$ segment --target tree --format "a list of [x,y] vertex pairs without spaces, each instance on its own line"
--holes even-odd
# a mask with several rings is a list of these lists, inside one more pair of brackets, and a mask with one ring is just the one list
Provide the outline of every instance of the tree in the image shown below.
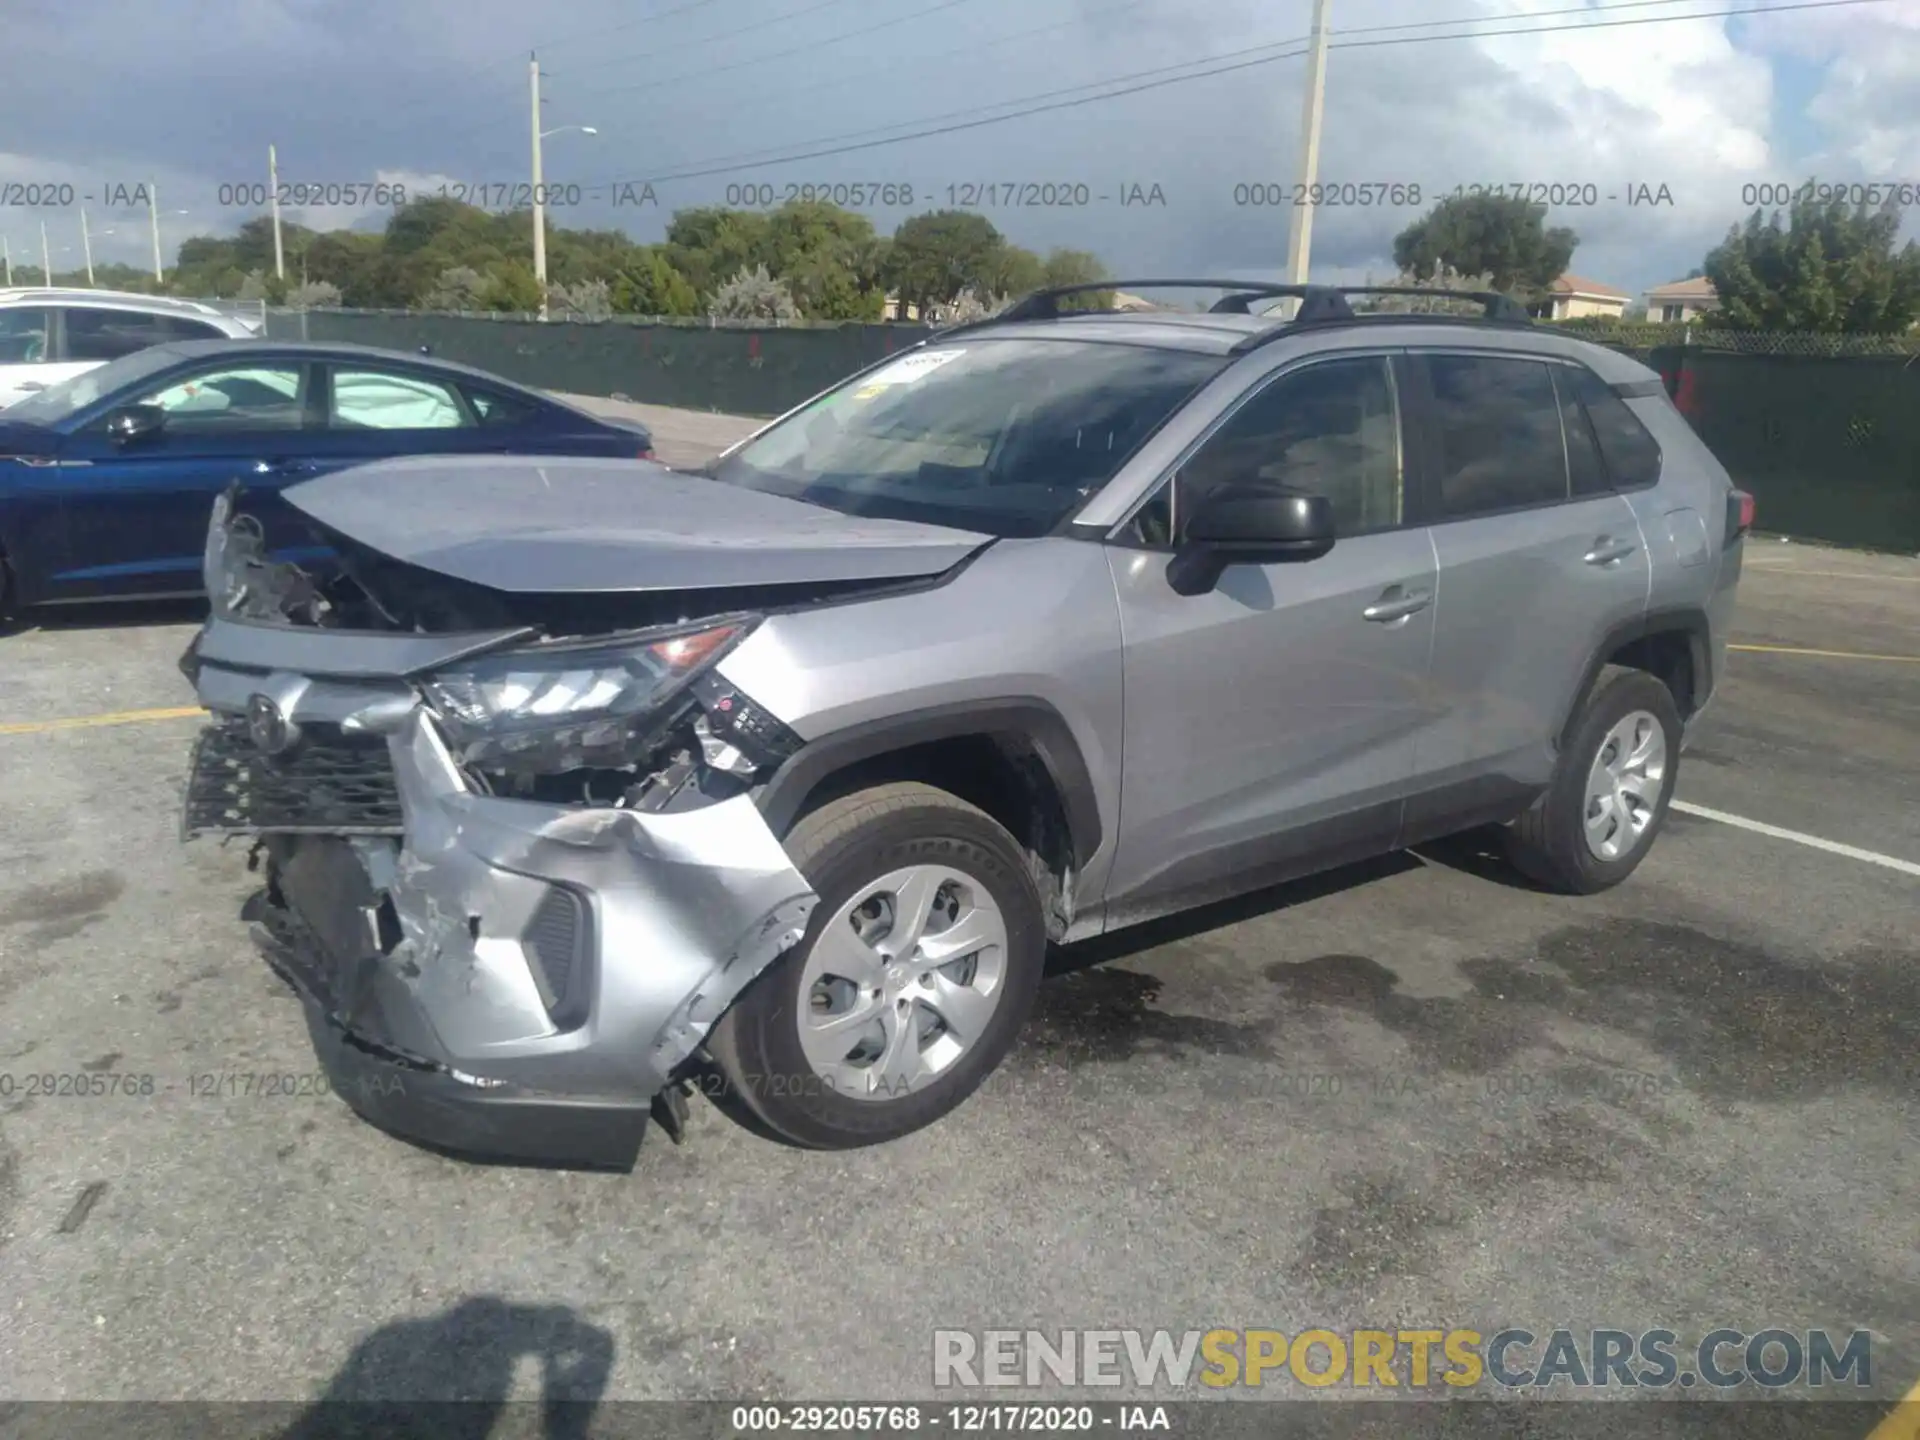
[[1704,273],[1713,283],[1719,303],[1703,323],[1723,329],[1896,334],[1909,328],[1920,314],[1920,244],[1910,241],[1896,252],[1901,216],[1892,201],[1878,211],[1837,201],[1822,203],[1810,198],[1794,202],[1783,226],[1780,212],[1765,220],[1758,209],[1705,258]]
[[624,263],[612,285],[612,305],[616,313],[652,316],[690,316],[703,314],[697,292],[690,281],[675,268],[657,247],[644,247]]
[[665,255],[675,269],[687,277],[701,297],[709,297],[740,270],[770,263],[768,221],[764,215],[715,207],[697,207],[676,212],[668,226],[665,241]]
[[1392,258],[1403,273],[1430,274],[1442,266],[1464,275],[1489,275],[1494,289],[1536,301],[1544,297],[1553,281],[1565,273],[1579,239],[1571,229],[1545,227],[1546,205],[1528,203],[1524,198],[1476,194],[1446,198],[1395,238]]
[[433,285],[419,300],[421,308],[432,311],[470,312],[484,308],[482,297],[487,287],[487,277],[469,266],[454,266],[440,272]]
[[[1110,273],[1102,261],[1090,251],[1056,248],[1047,255],[1043,267],[1043,283],[1050,287],[1092,283],[1110,278]],[[1107,311],[1113,307],[1116,292],[1112,290],[1098,290],[1067,298],[1062,303],[1062,308]]]
[[[1489,274],[1465,275],[1444,264],[1437,264],[1429,274],[1402,271],[1386,284],[1393,287],[1422,288],[1461,292],[1484,292],[1498,288]],[[1353,309],[1365,313],[1458,313],[1463,303],[1442,297],[1395,295],[1375,295],[1354,302]]]
[[718,290],[709,303],[708,313],[715,318],[740,319],[790,320],[801,318],[799,307],[785,285],[771,277],[764,264],[749,271],[744,268]]
[[990,221],[975,212],[948,209],[914,216],[898,226],[887,259],[887,280],[903,303],[925,309],[954,300],[963,289],[994,290],[1006,267],[1005,242]]
[[541,288],[530,266],[516,261],[510,261],[495,267],[480,297],[482,307],[493,312],[529,314],[540,309]]
[[289,289],[284,302],[294,309],[319,309],[336,308],[341,305],[342,291],[330,282],[309,280]]
[[605,279],[582,280],[572,285],[556,284],[548,286],[548,301],[550,313],[558,318],[585,320],[604,320],[612,314],[611,288]]

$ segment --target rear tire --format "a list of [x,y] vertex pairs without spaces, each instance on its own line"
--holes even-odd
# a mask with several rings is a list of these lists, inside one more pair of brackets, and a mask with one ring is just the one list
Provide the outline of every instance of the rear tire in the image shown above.
[[897,782],[857,792],[804,816],[784,842],[791,858],[820,898],[802,941],[753,982],[710,1032],[708,1047],[726,1087],[718,1107],[748,1128],[804,1148],[849,1149],[897,1139],[936,1122],[961,1104],[1003,1059],[1028,1015],[1044,966],[1046,935],[1042,905],[1020,847],[1004,828],[978,808],[927,784]]
[[1508,857],[1525,875],[1553,889],[1570,894],[1593,894],[1621,883],[1640,865],[1664,823],[1677,777],[1682,727],[1672,694],[1664,683],[1643,671],[1623,671],[1602,682],[1586,702],[1561,755],[1548,791],[1508,830]]

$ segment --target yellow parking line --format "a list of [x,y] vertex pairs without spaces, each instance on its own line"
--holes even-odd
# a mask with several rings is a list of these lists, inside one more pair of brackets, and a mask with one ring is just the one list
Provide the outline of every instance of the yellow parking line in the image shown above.
[[1920,1435],[1920,1381],[1916,1384],[1900,1399],[1867,1436],[1864,1440],[1916,1440]]
[[1735,651],[1796,655],[1828,658],[1920,664],[1920,656],[1839,651],[1761,644],[1729,644],[1728,649]]
[[125,711],[41,721],[0,723],[0,735],[31,734],[81,728],[201,717],[207,714],[200,706]]

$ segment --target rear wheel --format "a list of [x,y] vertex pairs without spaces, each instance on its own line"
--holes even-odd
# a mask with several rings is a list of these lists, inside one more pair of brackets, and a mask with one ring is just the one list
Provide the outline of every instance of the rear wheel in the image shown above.
[[838,800],[803,818],[786,841],[788,852],[820,898],[804,938],[749,987],[714,1028],[708,1045],[726,1089],[723,1110],[760,1132],[809,1148],[848,1149],[895,1139],[932,1124],[963,1102],[1007,1054],[1030,1008],[1043,966],[1046,940],[1042,906],[1018,845],[1003,827],[977,808],[927,784],[903,783],[876,787]]
[[1604,682],[1589,699],[1562,754],[1550,788],[1510,830],[1509,853],[1517,867],[1534,879],[1566,893],[1595,893],[1623,882],[1645,857],[1665,820],[1677,775],[1682,725],[1671,692],[1660,680],[1642,671],[1625,671]]

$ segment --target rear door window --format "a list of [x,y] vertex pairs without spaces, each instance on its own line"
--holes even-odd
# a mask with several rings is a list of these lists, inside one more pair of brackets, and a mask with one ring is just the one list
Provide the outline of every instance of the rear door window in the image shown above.
[[24,307],[0,308],[0,364],[42,363],[48,360],[47,348],[51,322],[51,312],[47,309]]
[[1436,490],[1436,521],[1454,520],[1566,501],[1571,491],[1558,402],[1549,366],[1543,361],[1501,356],[1431,354],[1420,357],[1428,375],[1432,400],[1431,422]]
[[136,311],[87,306],[65,308],[65,358],[72,361],[105,362],[182,337],[172,326],[171,317]]
[[328,420],[331,428],[393,430],[470,428],[473,423],[452,385],[426,376],[396,371],[339,367],[333,370]]

